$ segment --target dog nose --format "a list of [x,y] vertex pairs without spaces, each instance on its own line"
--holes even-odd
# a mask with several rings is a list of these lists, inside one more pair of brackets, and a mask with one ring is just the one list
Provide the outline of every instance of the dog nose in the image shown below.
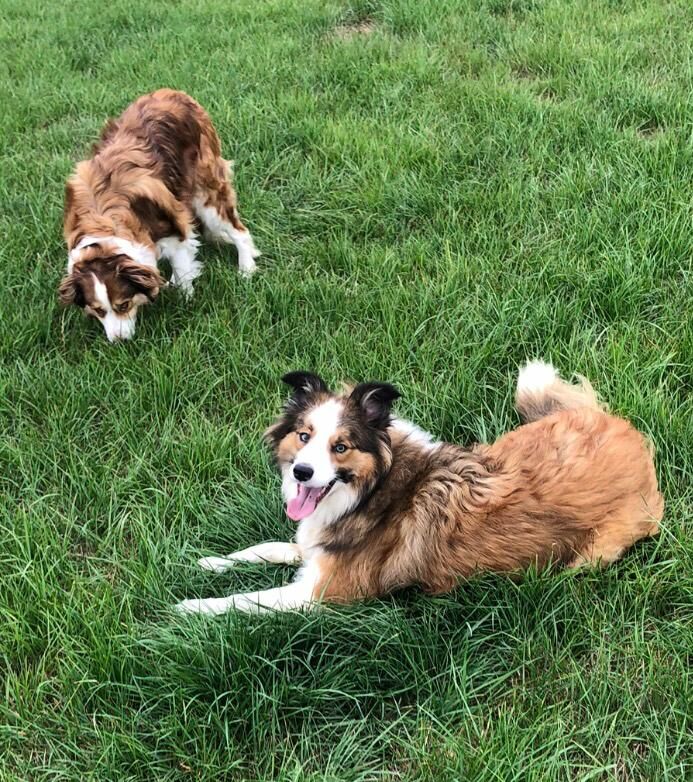
[[293,473],[295,477],[298,481],[303,482],[308,481],[313,476],[314,472],[313,468],[308,465],[304,464],[296,464],[293,469]]

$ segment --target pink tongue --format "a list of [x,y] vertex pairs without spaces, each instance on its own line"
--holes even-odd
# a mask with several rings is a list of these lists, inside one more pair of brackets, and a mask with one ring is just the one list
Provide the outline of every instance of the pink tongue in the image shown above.
[[296,497],[288,502],[286,512],[290,519],[297,521],[304,519],[314,511],[317,505],[319,496],[323,490],[322,488],[308,488],[302,484],[298,484],[298,493]]

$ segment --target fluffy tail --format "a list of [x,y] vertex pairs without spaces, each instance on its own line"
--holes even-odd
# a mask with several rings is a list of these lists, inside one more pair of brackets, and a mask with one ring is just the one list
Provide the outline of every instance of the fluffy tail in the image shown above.
[[519,372],[516,394],[516,407],[524,422],[529,423],[559,411],[586,407],[598,409],[603,408],[589,382],[581,377],[579,385],[574,385],[562,380],[553,366],[542,361],[530,361]]

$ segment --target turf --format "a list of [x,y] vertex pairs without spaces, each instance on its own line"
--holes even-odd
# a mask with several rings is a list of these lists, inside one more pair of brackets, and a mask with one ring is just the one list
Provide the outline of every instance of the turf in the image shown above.
[[[369,1],[307,0],[51,3],[1,0],[0,242],[0,781],[8,780],[683,780],[692,778],[693,544],[688,533],[693,507],[692,293],[693,7],[687,2],[576,0]],[[377,378],[397,383],[404,395],[399,410],[440,437],[464,443],[492,439],[518,422],[510,401],[518,363],[538,355],[591,379],[604,400],[653,438],[667,510],[660,538],[639,545],[607,572],[476,578],[446,597],[429,599],[414,590],[380,601],[308,615],[184,619],[168,610],[176,599],[280,584],[291,569],[240,568],[222,577],[197,572],[196,558],[292,534],[260,436],[282,402],[281,373],[311,367],[331,381]],[[260,272],[249,282],[238,277],[233,249],[206,246],[206,269],[190,305],[168,290],[142,318],[133,342],[111,347],[95,324],[57,306],[56,287],[65,265],[61,218],[64,179],[95,138],[103,121],[138,95],[163,85],[185,89],[209,108],[228,156],[235,158],[242,212],[264,254]]]

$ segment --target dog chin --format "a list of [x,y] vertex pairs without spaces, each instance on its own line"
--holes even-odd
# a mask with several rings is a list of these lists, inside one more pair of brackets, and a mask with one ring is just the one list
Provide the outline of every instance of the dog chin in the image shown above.
[[131,338],[135,332],[137,312],[127,318],[119,318],[109,313],[101,322],[109,342],[125,341]]
[[307,513],[299,498],[299,488],[298,483],[292,480],[284,480],[283,493],[285,504],[285,511],[289,519],[299,525],[304,521],[310,524],[329,525],[351,512],[358,502],[359,496],[352,486],[338,481],[331,485],[315,505],[311,512]]

